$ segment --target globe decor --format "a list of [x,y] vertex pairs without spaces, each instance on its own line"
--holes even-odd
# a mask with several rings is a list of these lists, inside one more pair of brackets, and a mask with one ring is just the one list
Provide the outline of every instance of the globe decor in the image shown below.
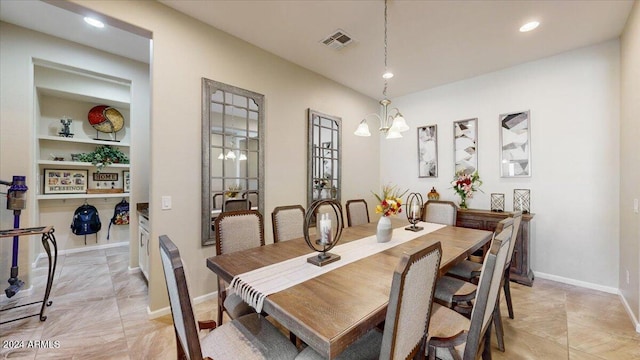
[[[311,204],[305,216],[303,232],[306,244],[313,250],[319,253],[317,256],[313,256],[307,259],[307,262],[315,265],[321,267],[330,263],[340,260],[340,255],[334,254],[328,252],[337,244],[340,239],[343,227],[340,204],[336,200],[328,199],[323,199],[315,201]],[[315,221],[316,230],[313,241],[309,232]],[[330,208],[329,212],[321,213],[317,212],[321,207]]]
[[[116,133],[124,127],[124,118],[118,110],[108,105],[98,105],[91,109],[88,114],[88,120],[92,127],[97,131],[95,140],[110,141],[118,142]],[[99,132],[113,134],[114,138],[112,139],[99,139]]]

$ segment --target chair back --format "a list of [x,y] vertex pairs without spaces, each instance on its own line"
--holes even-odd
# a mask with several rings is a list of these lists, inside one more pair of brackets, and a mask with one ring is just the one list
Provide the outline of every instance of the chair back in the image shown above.
[[348,200],[346,203],[346,208],[348,224],[349,227],[358,225],[363,224],[369,223],[370,221],[367,202],[363,199],[356,199],[352,200]]
[[414,358],[417,353],[424,354],[425,350],[433,299],[442,253],[440,241],[427,247],[418,247],[404,253],[398,265],[394,271],[384,329],[380,355],[380,359],[405,359]]
[[494,236],[490,250],[484,260],[476,294],[476,300],[471,315],[471,321],[464,352],[464,359],[475,359],[482,342],[485,333],[488,329],[498,297],[512,234],[512,225],[504,228],[501,232]]
[[262,214],[256,210],[239,210],[241,211],[223,212],[215,219],[216,245],[216,255],[219,255],[248,249],[264,245],[264,227]]
[[253,190],[249,190],[249,191],[244,192],[242,196],[243,199],[248,199],[251,205],[252,204],[258,204],[259,202],[258,197],[259,199],[258,191]]
[[162,261],[172,314],[174,327],[177,339],[178,355],[190,360],[202,360],[202,355],[197,326],[194,315],[191,299],[189,293],[185,272],[177,246],[172,242],[168,236],[164,235],[159,237],[161,261]]
[[291,205],[287,206],[280,206],[275,208],[271,215],[273,228],[274,243],[303,237],[304,235],[303,231],[305,216],[305,209],[300,205]]
[[224,193],[215,193],[213,196],[213,205],[212,209],[222,209],[224,198]]
[[519,233],[519,230],[522,218],[522,212],[520,211],[516,211],[518,212],[513,213],[513,228],[511,240],[506,263],[508,267],[511,263],[518,233]]
[[423,207],[423,221],[428,222],[441,224],[454,226],[456,225],[457,211],[457,207],[454,202],[448,201],[432,200],[428,200]]
[[246,199],[230,199],[225,201],[224,210],[224,212],[243,210],[250,210],[251,208],[251,202]]

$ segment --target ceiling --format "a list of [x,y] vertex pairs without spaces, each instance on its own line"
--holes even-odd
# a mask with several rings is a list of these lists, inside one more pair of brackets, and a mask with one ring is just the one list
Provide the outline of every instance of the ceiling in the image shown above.
[[[616,38],[620,35],[633,5],[633,0],[576,0],[534,1],[466,0],[428,1],[390,0],[388,7],[388,65],[395,75],[389,82],[388,96],[392,98],[494,71],[515,65]],[[383,23],[384,2],[380,0],[245,0],[241,1],[229,0],[159,0],[159,2],[213,26],[290,61],[374,98],[380,98],[382,93],[384,64]],[[130,42],[147,40],[137,35],[89,29],[72,13],[51,16],[52,5],[37,1],[0,1],[0,19],[5,21],[88,45],[101,44],[101,49],[148,62],[148,52],[140,55],[140,47]],[[325,46],[320,41],[337,29],[342,29],[355,40],[338,51]],[[521,33],[517,30],[524,22],[538,20],[541,27],[529,33]],[[64,20],[72,14],[76,20]],[[97,42],[94,36],[105,36]],[[115,41],[113,48],[109,41]]]

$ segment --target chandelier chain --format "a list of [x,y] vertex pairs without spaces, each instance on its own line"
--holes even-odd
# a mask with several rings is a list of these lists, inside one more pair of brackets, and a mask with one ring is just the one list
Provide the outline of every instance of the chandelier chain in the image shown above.
[[[388,69],[387,68],[387,0],[385,0],[384,5],[384,65],[385,73],[386,73]],[[383,95],[386,100],[387,96],[387,80],[386,77],[384,80],[384,84]]]

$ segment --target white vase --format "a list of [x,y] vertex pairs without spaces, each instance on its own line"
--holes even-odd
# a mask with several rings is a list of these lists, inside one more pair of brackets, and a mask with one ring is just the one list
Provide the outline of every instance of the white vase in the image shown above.
[[376,234],[378,242],[382,243],[390,241],[392,236],[392,230],[391,221],[389,217],[383,216],[378,220],[377,230]]

